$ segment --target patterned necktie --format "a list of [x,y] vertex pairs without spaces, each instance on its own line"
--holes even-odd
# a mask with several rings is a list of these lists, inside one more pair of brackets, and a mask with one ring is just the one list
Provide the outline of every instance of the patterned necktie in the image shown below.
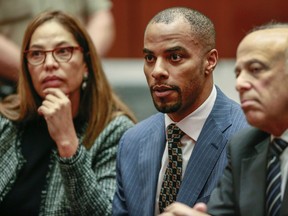
[[271,144],[271,149],[272,157],[267,166],[267,174],[268,172],[267,178],[266,199],[267,216],[279,216],[280,214],[281,202],[282,202],[281,197],[281,177],[280,162],[279,157],[286,147],[287,147],[288,143],[280,139],[275,138]]
[[160,192],[159,199],[159,209],[161,214],[164,211],[165,207],[172,203],[172,202],[176,200],[176,197],[180,187],[182,175],[182,150],[180,146],[180,140],[184,134],[184,132],[179,129],[175,124],[171,124],[167,127],[168,147],[168,165],[165,172],[162,185]]

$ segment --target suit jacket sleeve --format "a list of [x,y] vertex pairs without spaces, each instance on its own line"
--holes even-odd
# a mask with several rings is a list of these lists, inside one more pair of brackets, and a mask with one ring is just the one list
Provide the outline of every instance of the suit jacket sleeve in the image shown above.
[[118,149],[118,153],[116,167],[116,173],[117,171],[116,180],[117,184],[116,188],[116,192],[114,196],[113,201],[112,215],[120,215],[124,216],[126,215],[128,216],[128,210],[126,205],[124,192],[121,175],[120,169],[121,165],[120,164],[121,162],[120,157],[122,150],[122,145],[124,144],[120,144],[124,142],[123,139],[125,139],[125,136],[123,136],[120,141],[120,143]]
[[119,141],[122,135],[128,128],[132,127],[133,123],[125,116],[119,116],[114,119],[104,130],[99,136],[92,147],[89,152],[81,145],[79,156],[73,164],[66,164],[60,163],[60,167],[66,193],[70,206],[73,210],[74,215],[93,215],[98,216],[111,215],[112,207],[112,201],[116,185],[115,179],[116,175],[115,166],[116,168],[116,154]]

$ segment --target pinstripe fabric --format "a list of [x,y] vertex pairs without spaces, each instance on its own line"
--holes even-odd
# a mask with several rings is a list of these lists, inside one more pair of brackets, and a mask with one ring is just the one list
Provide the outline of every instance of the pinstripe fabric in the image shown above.
[[267,181],[266,196],[266,200],[267,216],[279,216],[280,214],[281,202],[281,177],[280,162],[279,157],[284,150],[287,146],[288,144],[280,139],[274,139],[271,145],[271,153],[273,154],[271,159],[268,163],[267,168]]
[[[111,215],[111,204],[115,189],[115,174],[116,152],[120,138],[125,131],[134,124],[125,116],[120,116],[111,121],[99,136],[90,150],[88,151],[81,145],[77,156],[64,163],[58,157],[55,151],[50,166],[50,171],[47,177],[47,183],[46,190],[42,192],[42,198],[41,215],[48,216],[60,216],[83,215],[88,216],[97,215],[101,216],[106,215]],[[16,127],[9,120],[0,117],[0,168],[1,172],[0,179],[0,204],[5,195],[11,188],[24,161],[20,149],[20,141],[17,136],[18,132]]]
[[[121,139],[117,157],[117,188],[113,203],[113,215],[146,216],[150,216],[154,215],[156,199],[156,191],[158,176],[161,166],[161,161],[165,145],[165,133],[164,116],[162,113],[158,113],[143,121],[127,131]],[[227,162],[225,147],[228,140],[232,135],[247,125],[244,115],[239,105],[229,99],[217,88],[217,97],[211,113],[206,121],[189,161],[176,200],[185,203],[191,206],[200,201],[207,202],[211,193],[219,179]]]
[[[228,161],[228,165],[223,174],[221,180],[212,194],[208,206],[208,213],[215,216],[231,215],[246,216],[262,216],[267,215],[265,203],[266,181],[262,181],[267,177],[267,163],[269,152],[269,148],[271,144],[271,138],[269,134],[256,128],[251,127],[242,131],[235,136],[233,138],[229,143],[227,149]],[[286,183],[286,188],[284,194],[280,214],[282,216],[288,216],[288,186]]]

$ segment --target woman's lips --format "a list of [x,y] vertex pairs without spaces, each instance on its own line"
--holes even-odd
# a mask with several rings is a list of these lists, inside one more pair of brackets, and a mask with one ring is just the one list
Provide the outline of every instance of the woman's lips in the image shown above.
[[44,79],[42,83],[42,85],[44,89],[48,88],[52,88],[59,87],[61,85],[62,81],[62,80],[57,77],[48,77]]

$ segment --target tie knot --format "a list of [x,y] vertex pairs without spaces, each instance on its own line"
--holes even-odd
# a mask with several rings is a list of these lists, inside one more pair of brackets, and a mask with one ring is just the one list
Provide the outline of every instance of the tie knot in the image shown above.
[[184,133],[179,127],[174,124],[170,124],[167,128],[167,133],[168,141],[171,140],[173,140],[175,142],[176,140],[180,141],[180,140],[184,134]]
[[281,139],[277,138],[275,138],[272,143],[272,147],[271,145],[272,150],[277,156],[281,155],[281,154],[285,149],[288,145],[288,143]]

